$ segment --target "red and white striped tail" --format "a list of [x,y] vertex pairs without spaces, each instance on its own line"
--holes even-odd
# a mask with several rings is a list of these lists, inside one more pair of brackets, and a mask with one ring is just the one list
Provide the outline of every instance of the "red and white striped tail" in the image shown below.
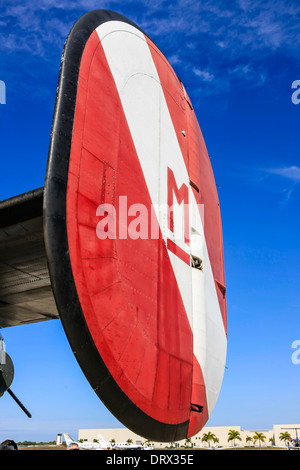
[[[169,63],[157,47],[138,27],[117,17],[99,24],[90,35],[85,45],[80,62],[68,171],[66,198],[66,219],[69,254],[76,290],[84,319],[95,348],[105,365],[117,389],[129,399],[127,420],[126,410],[121,413],[123,422],[143,435],[145,426],[144,415],[164,431],[154,434],[162,440],[171,440],[166,429],[177,429],[177,438],[189,437],[200,431],[209,418],[218,398],[224,373],[227,341],[225,286],[221,220],[217,191],[207,150],[189,97]],[[118,404],[113,392],[108,407],[118,416]],[[134,423],[128,417],[134,408],[140,411]]]

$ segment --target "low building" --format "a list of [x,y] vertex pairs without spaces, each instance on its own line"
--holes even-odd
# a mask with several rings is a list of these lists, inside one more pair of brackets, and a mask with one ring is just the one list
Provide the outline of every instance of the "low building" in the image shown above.
[[[249,446],[269,446],[273,445],[280,446],[284,446],[285,442],[279,438],[282,432],[289,432],[292,438],[297,437],[297,428],[300,436],[300,424],[283,424],[281,425],[274,425],[272,430],[242,430],[240,426],[209,426],[205,427],[188,441],[184,440],[175,443],[153,442],[155,449],[160,449],[173,446],[178,447],[182,447],[187,446],[195,448],[205,448],[214,446],[217,443],[212,440],[205,441],[203,438],[210,433],[216,438],[219,447],[238,446],[242,447]],[[97,439],[99,434],[103,436],[107,441],[126,442],[129,438],[134,443],[138,444],[146,442],[144,438],[125,428],[101,428],[97,429],[79,429],[78,439],[87,442],[92,442]],[[257,431],[265,436],[264,441],[260,441],[253,439]],[[228,441],[229,437],[233,434],[232,431],[236,431],[237,437]]]

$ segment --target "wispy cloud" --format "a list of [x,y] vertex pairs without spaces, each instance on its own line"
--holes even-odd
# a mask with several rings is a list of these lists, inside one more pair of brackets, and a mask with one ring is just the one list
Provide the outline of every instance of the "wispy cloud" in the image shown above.
[[[138,23],[156,37],[165,34],[172,34],[173,39],[178,35],[183,34],[187,39],[195,35],[201,41],[204,33],[209,40],[214,40],[214,44],[236,55],[244,54],[252,50],[262,49],[277,50],[282,47],[288,47],[296,51],[300,43],[299,21],[300,5],[296,5],[286,0],[268,0],[263,2],[256,0],[239,0],[235,2],[226,2],[222,0],[208,0],[204,1],[188,0],[179,0],[169,3],[159,0],[150,1],[146,0],[129,0],[117,6],[114,1],[102,1],[100,6],[96,0],[56,0],[42,0],[35,4],[17,0],[0,9],[0,18],[13,19],[13,29],[19,27],[28,33],[39,32],[42,40],[43,26],[47,17],[53,17],[56,11],[56,19],[66,23],[68,18],[76,19],[76,14],[96,8],[109,8],[116,9],[126,15],[126,12],[136,12],[131,14]],[[66,32],[59,29],[58,34]]]
[[246,64],[241,63],[241,64],[236,65],[233,69],[229,70],[229,74],[234,78],[236,78],[240,80],[243,80],[249,83],[249,82],[256,86],[259,86],[264,84],[266,80],[266,74],[263,70],[255,69],[254,69],[252,65],[248,63]]
[[286,167],[271,168],[264,171],[265,177],[260,181],[265,183],[267,178],[274,176],[278,177],[282,180],[282,184],[274,183],[271,178],[269,181],[268,188],[274,190],[276,187],[276,191],[281,193],[285,197],[283,202],[287,202],[300,182],[300,167],[293,165],[290,166]]
[[203,81],[208,82],[212,81],[214,79],[214,75],[209,72],[206,70],[200,70],[199,68],[195,67],[193,67],[193,71],[196,76],[201,78]]
[[179,54],[175,54],[171,56],[170,55],[168,59],[171,65],[175,66],[176,65],[181,64],[182,61],[181,60],[179,56],[177,55]]
[[300,183],[300,167],[296,166],[288,166],[290,167],[285,167],[272,169],[268,170],[270,174],[278,175],[288,179],[296,183]]
[[[164,2],[155,2],[155,9],[151,8],[151,2],[147,2],[149,9],[143,18],[142,25],[149,34],[153,34],[167,53],[172,47],[185,66],[182,72],[186,74],[182,78],[186,84],[193,76],[200,79],[199,87],[201,82],[210,81],[213,87],[205,88],[208,92],[224,93],[224,88],[228,90],[237,85],[243,87],[260,87],[272,78],[272,82],[281,73],[278,67],[273,67],[272,59],[276,62],[281,53],[283,58],[290,57],[293,62],[299,62],[300,33],[299,29],[300,11],[300,6],[286,0],[268,0],[264,2],[257,0],[238,0],[234,2],[226,2],[222,0],[208,0],[204,1],[186,0],[176,0],[167,6]],[[223,88],[217,85],[222,82]]]
[[42,0],[33,4],[23,0],[14,0],[0,6],[0,21],[3,25],[0,34],[0,50],[9,55],[20,53],[35,56],[48,61],[55,55],[55,60],[60,55],[69,30],[78,18],[87,11],[99,8],[106,8],[118,11],[139,24],[159,46],[173,65],[180,67],[181,78],[186,84],[198,78],[198,85],[212,84],[216,86],[201,88],[210,93],[218,93],[238,84],[242,86],[262,86],[271,75],[274,79],[274,70],[269,69],[266,59],[279,53],[291,55],[295,61],[299,60],[300,34],[299,28],[300,6],[287,0],[267,0],[263,2],[256,0],[237,0],[233,2],[222,0],[175,0],[171,3],[161,0],[127,0],[119,5],[115,1],[105,0],[101,1],[101,6],[97,0]]

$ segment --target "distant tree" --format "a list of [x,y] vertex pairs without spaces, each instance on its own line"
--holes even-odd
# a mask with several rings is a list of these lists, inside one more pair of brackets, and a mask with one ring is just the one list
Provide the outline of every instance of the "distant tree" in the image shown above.
[[249,442],[249,446],[250,446],[250,442],[254,441],[253,440],[252,437],[248,436],[246,436],[246,443]]
[[253,437],[253,441],[256,443],[257,440],[259,443],[259,447],[261,447],[261,442],[264,442],[266,438],[266,436],[261,432],[255,432],[254,436]]
[[19,444],[17,445],[21,444],[19,445],[29,446],[33,446],[37,444],[35,441],[26,441],[26,440],[22,442],[17,443]]
[[130,438],[128,438],[126,442],[129,444],[132,444],[133,442],[134,441]]
[[213,432],[207,432],[209,433],[204,433],[201,440],[203,442],[207,442],[210,448],[210,442],[215,440],[216,438],[215,434],[211,433]]
[[235,446],[235,440],[237,439],[241,441],[242,440],[240,435],[239,431],[233,430],[229,430],[228,435],[228,442],[233,441],[233,446]]
[[193,444],[191,438],[189,438],[185,439],[185,441],[186,447],[190,447],[189,446],[193,447]]
[[279,438],[282,442],[282,440],[285,441],[285,445],[287,445],[289,440],[290,440],[291,436],[290,433],[286,432],[281,432]]

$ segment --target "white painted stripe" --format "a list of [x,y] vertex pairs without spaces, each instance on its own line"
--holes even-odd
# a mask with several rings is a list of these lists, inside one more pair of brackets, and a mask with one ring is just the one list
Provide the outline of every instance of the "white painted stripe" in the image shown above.
[[[116,85],[149,191],[156,212],[164,238],[171,236],[166,223],[166,212],[157,209],[167,207],[167,175],[168,167],[173,170],[178,189],[185,183],[189,188],[189,178],[155,65],[145,38],[141,32],[126,23],[113,21],[104,23],[96,29],[116,84]],[[194,337],[194,353],[201,367],[205,380],[209,414],[211,413],[219,393],[224,371],[227,342],[215,285],[205,241],[203,228],[195,199],[190,189],[190,208],[195,216],[193,222],[194,227],[199,233],[198,244],[195,249],[203,250],[204,273],[193,269],[169,251],[170,258]],[[176,240],[181,248],[189,253],[189,248],[181,241]]]

